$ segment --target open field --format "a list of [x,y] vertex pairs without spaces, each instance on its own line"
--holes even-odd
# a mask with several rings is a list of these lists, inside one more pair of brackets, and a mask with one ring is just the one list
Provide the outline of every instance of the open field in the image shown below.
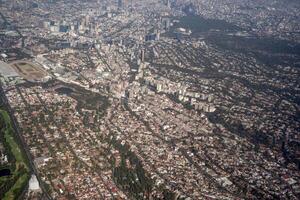
[[0,61],[0,74],[5,77],[11,77],[18,76],[18,75],[14,69],[8,64],[2,61]]
[[25,61],[17,61],[10,64],[16,71],[17,73],[25,79],[33,82],[40,81],[47,76],[47,72],[42,69],[42,67],[37,64],[31,62]]

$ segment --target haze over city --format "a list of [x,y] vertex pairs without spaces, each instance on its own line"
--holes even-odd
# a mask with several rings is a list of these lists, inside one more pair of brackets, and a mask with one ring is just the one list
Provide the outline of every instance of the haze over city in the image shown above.
[[300,199],[300,21],[300,1],[295,0],[0,0],[0,199],[7,200],[144,200],[229,200],[248,199],[259,200],[266,199],[295,200]]

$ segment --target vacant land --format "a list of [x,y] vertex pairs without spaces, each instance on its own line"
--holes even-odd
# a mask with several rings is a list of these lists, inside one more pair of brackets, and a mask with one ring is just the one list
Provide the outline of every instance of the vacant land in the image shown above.
[[37,64],[25,61],[19,61],[11,63],[11,65],[17,72],[17,73],[25,79],[29,81],[34,81],[32,82],[40,81],[47,76],[47,72],[42,69],[42,67],[37,65]]

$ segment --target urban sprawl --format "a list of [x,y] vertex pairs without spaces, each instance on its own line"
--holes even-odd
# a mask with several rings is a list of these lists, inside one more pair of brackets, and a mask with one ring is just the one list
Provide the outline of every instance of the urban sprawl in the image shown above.
[[[300,199],[300,193],[300,44],[300,3],[296,1],[270,0],[259,1],[253,0],[225,1],[209,0],[63,0],[1,0],[0,15],[0,110],[9,114],[14,131],[14,137],[27,160],[21,167],[16,153],[6,148],[7,136],[0,136],[0,166],[12,166],[16,161],[16,171],[25,170],[29,174],[20,193],[23,199],[163,199],[177,200],[208,199]],[[10,190],[5,181],[10,181],[13,186],[19,176],[12,176],[16,178],[0,178],[0,198],[8,198],[4,194]]]

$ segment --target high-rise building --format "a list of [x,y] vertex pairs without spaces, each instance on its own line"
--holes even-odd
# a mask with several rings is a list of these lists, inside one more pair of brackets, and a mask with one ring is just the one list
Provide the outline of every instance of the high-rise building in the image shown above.
[[140,57],[142,63],[143,62],[145,61],[145,49],[142,49],[141,52],[141,59]]
[[162,90],[162,84],[157,84],[156,87],[157,92],[161,92]]
[[166,0],[166,6],[169,8],[171,8],[171,5],[170,0]]
[[127,8],[128,4],[127,6],[127,0],[118,0],[118,9],[123,9]]
[[123,1],[125,0],[118,0],[118,9],[123,9],[124,3]]
[[170,19],[168,18],[163,18],[162,21],[163,26],[164,30],[169,30],[170,26]]
[[121,8],[122,6],[122,0],[118,0],[118,8]]

